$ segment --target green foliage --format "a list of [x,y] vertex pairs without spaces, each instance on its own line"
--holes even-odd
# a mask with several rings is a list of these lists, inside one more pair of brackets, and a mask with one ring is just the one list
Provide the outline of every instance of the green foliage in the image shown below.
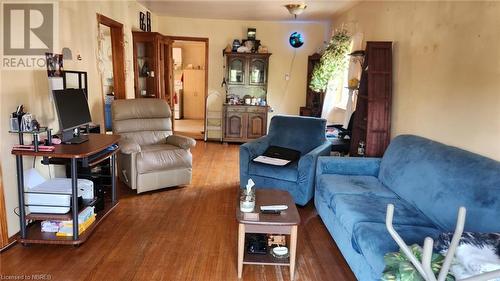
[[[384,270],[382,280],[385,281],[424,281],[423,277],[419,273],[403,252],[401,249],[399,252],[387,253],[384,257],[384,259],[386,266]],[[435,275],[437,275],[442,266],[444,260],[444,256],[438,253],[433,253],[431,259],[431,268]],[[421,262],[422,256],[422,248],[414,243],[410,248],[414,256]],[[456,279],[449,273],[445,280],[448,281],[453,281]]]
[[326,49],[322,55],[319,63],[315,66],[313,70],[309,87],[314,91],[318,92],[325,91],[329,81],[333,77],[338,74],[341,70],[345,68],[347,62],[346,57],[349,51],[351,41],[351,37],[346,29],[340,29],[335,32],[330,41]]

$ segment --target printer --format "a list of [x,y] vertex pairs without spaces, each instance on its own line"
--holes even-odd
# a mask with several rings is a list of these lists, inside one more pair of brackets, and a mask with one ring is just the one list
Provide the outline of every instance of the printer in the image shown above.
[[[71,203],[72,183],[71,178],[58,178],[46,179],[35,169],[30,169],[24,172],[25,194],[25,205],[26,203],[28,213],[42,213],[63,214],[70,211]],[[94,186],[92,181],[84,179],[77,179],[78,193],[78,197],[82,197],[82,199],[94,199]]]

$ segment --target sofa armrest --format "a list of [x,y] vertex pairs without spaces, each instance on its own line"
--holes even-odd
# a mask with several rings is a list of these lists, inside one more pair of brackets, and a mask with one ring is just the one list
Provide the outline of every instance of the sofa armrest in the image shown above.
[[193,147],[195,147],[196,143],[196,141],[192,138],[187,137],[179,135],[171,135],[167,137],[166,142],[168,144],[169,144],[180,147],[181,148],[187,150]]
[[132,140],[128,139],[120,139],[119,143],[120,151],[121,153],[128,154],[132,154],[141,152],[141,148],[139,144]]
[[319,157],[316,172],[317,176],[324,174],[356,175],[378,176],[381,158],[369,158],[347,157],[336,157],[330,156],[328,157]]
[[249,164],[256,156],[262,155],[269,146],[270,140],[269,136],[264,136],[253,141],[245,143],[240,146],[239,160],[240,164],[240,186],[245,186],[247,182],[248,178],[248,174]]
[[298,180],[297,182],[299,186],[304,187],[298,190],[308,196],[304,198],[311,198],[314,192],[314,186],[316,166],[317,161],[319,156],[326,156],[330,154],[331,150],[331,142],[326,141],[322,144],[301,157],[298,163]]

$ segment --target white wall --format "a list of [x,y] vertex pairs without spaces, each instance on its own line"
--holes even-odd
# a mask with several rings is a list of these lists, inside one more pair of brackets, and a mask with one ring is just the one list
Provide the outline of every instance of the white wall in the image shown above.
[[[325,23],[306,23],[297,21],[283,22],[253,21],[225,20],[197,19],[158,16],[158,31],[165,35],[203,37],[209,38],[209,76],[208,80],[209,90],[215,90],[224,95],[224,89],[220,87],[224,74],[224,58],[222,54],[223,49],[235,39],[242,39],[246,38],[247,27],[253,27],[257,28],[257,39],[261,40],[261,44],[267,46],[272,55],[270,58],[268,84],[268,104],[274,108],[274,113],[291,114],[299,114],[299,106],[305,106],[306,91],[307,57],[323,46],[323,42],[329,39],[329,26]],[[289,35],[295,31],[302,32],[306,43],[299,49],[293,49],[288,42]],[[287,82],[285,78],[285,73],[290,73],[291,79]]]
[[[97,26],[96,12],[106,16],[124,24],[126,67],[126,91],[127,97],[133,97],[133,63],[132,38],[131,29],[138,30],[138,22],[139,12],[148,10],[134,1],[62,1],[58,3],[59,9],[59,48],[68,47],[72,50],[74,61],[64,61],[65,70],[75,70],[86,71],[88,75],[89,104],[93,121],[100,124],[103,119],[103,109],[99,75],[96,62],[97,52]],[[58,122],[51,102],[49,101],[47,75],[45,70],[5,70],[0,71],[0,114],[1,118],[0,127],[1,144],[0,146],[2,171],[4,176],[4,187],[8,227],[8,233],[10,237],[19,231],[19,221],[13,210],[18,206],[15,159],[10,153],[12,145],[17,143],[17,136],[8,133],[8,114],[14,110],[18,104],[24,104],[29,112],[34,113],[41,125],[58,129]],[[26,168],[30,167],[33,159],[27,156],[24,164]],[[41,172],[47,175],[48,167],[38,167]],[[75,59],[77,54],[81,54],[83,59],[79,61]],[[153,32],[157,21],[153,15]]]
[[500,12],[500,2],[474,1],[406,1],[402,2],[388,1],[383,2],[365,1],[335,19],[336,26],[347,23],[354,31],[363,33],[365,41],[394,41],[393,64],[394,75],[393,81],[392,136],[408,133],[423,136],[496,159],[500,160]]

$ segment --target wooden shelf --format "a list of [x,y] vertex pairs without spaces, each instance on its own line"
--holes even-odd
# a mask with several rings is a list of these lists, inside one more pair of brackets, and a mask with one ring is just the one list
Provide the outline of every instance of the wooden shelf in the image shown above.
[[290,259],[288,258],[279,259],[274,257],[269,253],[264,255],[262,254],[250,254],[246,252],[245,251],[243,262],[243,264],[264,265],[275,265],[290,266]]
[[23,239],[20,237],[16,238],[18,242],[24,244],[52,244],[75,245],[79,245],[83,243],[88,239],[95,229],[99,224],[118,204],[118,202],[114,203],[106,202],[106,207],[101,211],[96,214],[96,221],[87,228],[84,232],[80,234],[78,240],[73,240],[72,236],[65,237],[61,236],[56,236],[56,234],[51,232],[42,232],[40,222],[38,221],[27,226],[27,238]]
[[[63,214],[40,213],[31,213],[26,215],[26,219],[31,220],[59,220],[61,221],[72,220],[72,213],[70,210],[70,212]],[[88,206],[92,206],[97,202],[97,198],[93,198],[95,199],[89,201],[89,202],[84,203],[84,205],[79,212],[80,213]],[[110,201],[109,204],[111,203]]]

